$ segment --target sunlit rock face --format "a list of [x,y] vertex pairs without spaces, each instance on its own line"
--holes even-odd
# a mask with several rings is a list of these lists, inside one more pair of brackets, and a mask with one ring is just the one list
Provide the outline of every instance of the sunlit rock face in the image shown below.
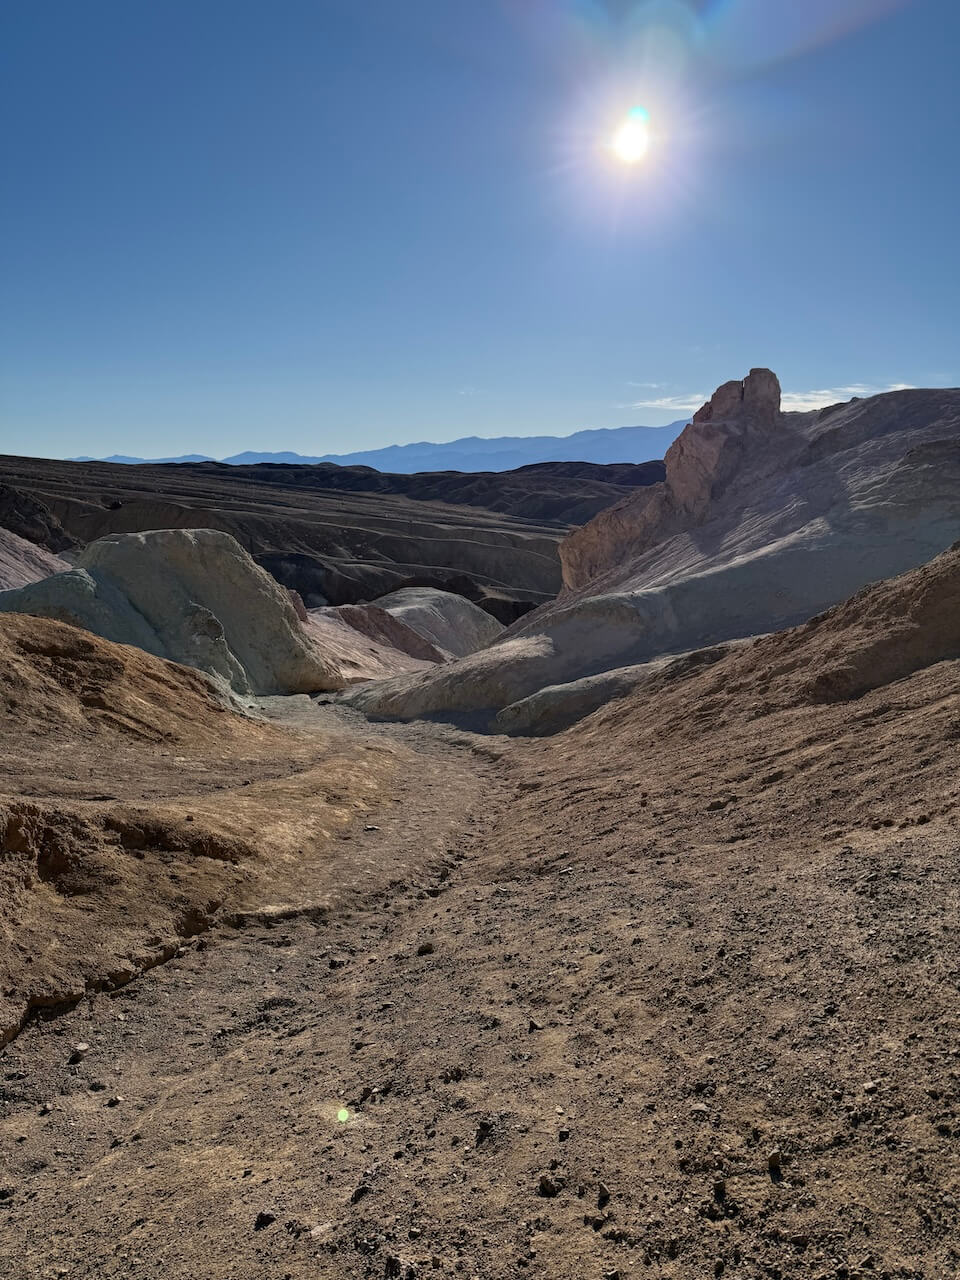
[[782,423],[780,382],[772,370],[753,369],[744,380],[724,383],[698,412],[665,455],[666,476],[663,483],[647,488],[605,511],[564,540],[560,547],[564,587],[575,591],[623,560],[627,554],[636,554],[683,527],[687,528],[705,518],[714,502],[740,470],[747,453],[765,452],[775,441]]
[[695,415],[692,422],[668,450],[666,457],[666,482],[677,508],[696,519],[705,516],[711,504],[725,489],[744,461],[747,452],[766,445],[781,423],[781,389],[777,376],[768,369],[753,369],[743,381],[731,381],[723,384]]

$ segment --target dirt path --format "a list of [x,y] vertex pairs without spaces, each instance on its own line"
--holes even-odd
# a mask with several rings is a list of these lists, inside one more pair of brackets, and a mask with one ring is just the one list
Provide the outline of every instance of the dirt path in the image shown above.
[[[370,883],[344,884],[341,907],[322,921],[299,918],[220,931],[130,986],[28,1030],[1,1057],[0,1273],[17,1280],[48,1277],[219,1280],[452,1276],[472,1280],[735,1276],[757,1280],[933,1280],[958,1274],[960,1084],[955,946],[960,910],[951,825],[936,818],[909,829],[750,843],[664,829],[670,782],[661,800],[608,780],[580,783],[551,745],[486,742],[424,726],[377,729],[354,721],[355,731],[402,741],[421,761],[402,795],[345,842],[343,866],[367,867]],[[706,811],[715,778],[687,786],[683,803]],[[423,867],[413,878],[390,878],[391,865]],[[67,1061],[77,1041],[91,1046],[80,1064]]]

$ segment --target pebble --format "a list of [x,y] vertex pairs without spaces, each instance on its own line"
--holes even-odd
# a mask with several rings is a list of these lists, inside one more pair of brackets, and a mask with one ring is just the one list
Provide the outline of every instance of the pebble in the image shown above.
[[90,1045],[85,1042],[80,1042],[75,1045],[68,1060],[70,1065],[75,1065],[83,1061],[90,1049]]
[[434,952],[434,943],[427,941],[420,944],[417,949],[417,956],[423,956],[435,953]]
[[276,1214],[269,1211],[260,1211],[257,1215],[254,1224],[254,1230],[261,1230],[273,1224],[276,1220]]
[[116,1107],[124,1101],[124,1097],[118,1094],[116,1095],[112,1095],[107,1101],[106,1106],[111,1107]]
[[484,1119],[479,1121],[475,1138],[475,1145],[479,1147],[492,1133],[494,1129],[494,1121],[491,1119]]
[[769,1152],[767,1159],[768,1169],[772,1172],[779,1171],[781,1167],[782,1155],[781,1151],[775,1148]]

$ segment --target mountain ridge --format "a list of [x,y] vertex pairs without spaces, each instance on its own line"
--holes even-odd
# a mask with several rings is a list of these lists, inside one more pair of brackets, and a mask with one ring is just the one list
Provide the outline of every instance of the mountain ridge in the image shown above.
[[423,471],[504,471],[545,462],[635,463],[660,458],[686,424],[686,418],[661,427],[633,426],[617,428],[589,428],[564,436],[505,436],[488,438],[473,436],[438,443],[423,441],[343,454],[302,455],[292,451],[261,452],[248,450],[220,459],[198,454],[149,459],[119,453],[101,459],[86,455],[67,459],[76,462],[110,462],[130,465],[151,464],[177,464],[219,461],[228,465],[278,464],[309,465],[328,463],[341,466],[365,466],[401,474],[414,474]]

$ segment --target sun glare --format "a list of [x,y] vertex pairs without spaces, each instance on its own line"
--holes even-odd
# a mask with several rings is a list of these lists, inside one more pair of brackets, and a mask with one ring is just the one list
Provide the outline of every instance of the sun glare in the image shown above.
[[636,106],[629,113],[614,134],[609,144],[609,149],[620,162],[626,165],[633,165],[642,161],[648,152],[650,143],[649,114],[644,107]]

